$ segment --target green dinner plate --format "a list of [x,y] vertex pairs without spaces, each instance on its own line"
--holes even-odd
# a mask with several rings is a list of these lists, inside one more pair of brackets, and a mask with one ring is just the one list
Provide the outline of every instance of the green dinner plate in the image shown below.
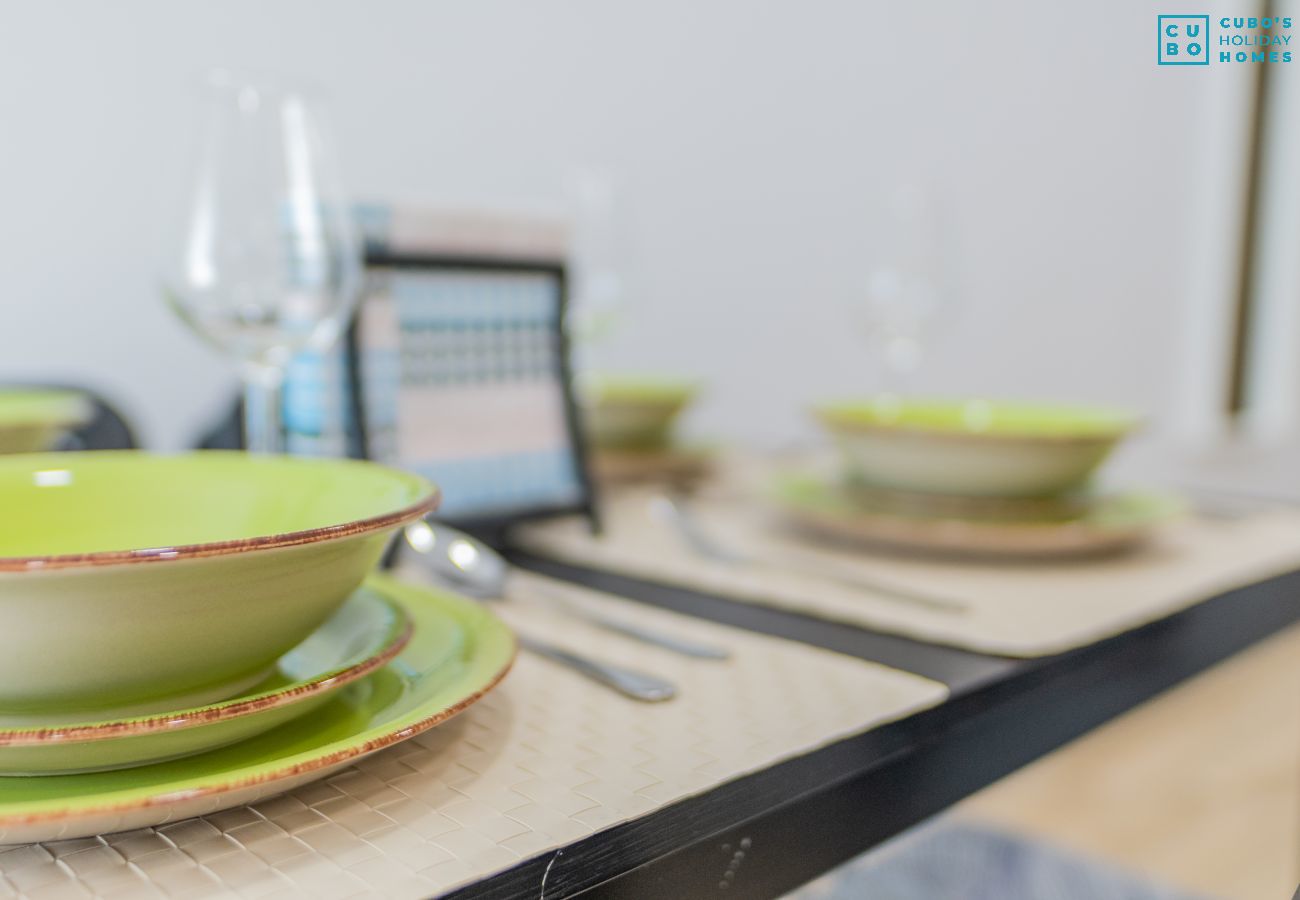
[[1127,491],[1084,498],[1077,516],[1065,520],[1037,519],[1028,521],[968,519],[952,516],[902,514],[865,508],[855,501],[852,490],[813,474],[789,473],[774,480],[770,496],[785,520],[801,530],[837,541],[961,555],[1030,558],[1095,554],[1130,549],[1139,545],[1159,527],[1182,514],[1186,507],[1178,497],[1161,492]]
[[146,764],[212,750],[259,734],[318,708],[339,691],[389,662],[406,644],[412,632],[410,620],[400,603],[362,587],[323,626],[278,661],[275,673],[251,691],[221,703],[141,717],[113,718],[107,711],[103,720],[87,723],[14,721],[0,716],[0,775],[43,775],[110,770]]
[[503,678],[513,662],[516,646],[511,631],[480,605],[448,593],[399,582],[387,576],[373,576],[365,583],[372,591],[404,605],[415,629],[410,643],[392,662],[348,688],[313,713],[246,741],[203,754],[151,765],[108,772],[38,777],[0,777],[0,844],[53,840],[145,827],[254,802],[329,774],[365,756],[438,725],[481,698]]
[[719,454],[718,448],[712,445],[690,444],[671,444],[660,448],[640,449],[597,449],[589,456],[593,471],[598,479],[613,483],[662,482],[689,484],[710,474]]

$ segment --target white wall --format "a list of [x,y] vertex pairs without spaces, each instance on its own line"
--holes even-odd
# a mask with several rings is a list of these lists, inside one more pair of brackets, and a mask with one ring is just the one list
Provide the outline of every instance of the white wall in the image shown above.
[[612,166],[625,177],[638,257],[638,293],[627,331],[600,352],[631,367],[699,373],[712,387],[691,421],[697,432],[778,441],[809,427],[800,408],[811,398],[869,388],[874,369],[846,311],[861,287],[872,213],[891,177],[919,162],[945,169],[960,235],[961,304],[918,386],[929,390],[1061,397],[1166,409],[1177,392],[1194,240],[1196,185],[1206,177],[1199,148],[1225,125],[1210,119],[1202,102],[1218,70],[1169,70],[1155,66],[1155,3],[930,2],[756,2],[745,0],[626,2],[397,2],[90,0],[10,6],[0,28],[0,289],[0,377],[82,378],[121,399],[155,446],[182,446],[229,394],[229,370],[170,318],[156,291],[164,222],[180,189],[166,181],[189,145],[187,90],[208,64],[267,68],[309,75],[331,89],[345,175],[357,197],[469,207],[559,211],[566,168],[582,160]]

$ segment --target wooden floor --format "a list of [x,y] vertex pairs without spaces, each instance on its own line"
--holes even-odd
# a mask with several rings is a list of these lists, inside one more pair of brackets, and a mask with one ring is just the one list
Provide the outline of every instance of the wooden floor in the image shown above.
[[1150,702],[970,798],[956,812],[1018,831],[1202,894],[1234,900],[1288,900],[1300,882],[1300,626],[1295,626]]

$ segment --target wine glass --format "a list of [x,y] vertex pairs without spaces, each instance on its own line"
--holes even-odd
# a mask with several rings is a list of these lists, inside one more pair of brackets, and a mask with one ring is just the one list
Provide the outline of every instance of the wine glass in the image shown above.
[[300,350],[328,348],[344,328],[357,299],[361,266],[360,248],[350,217],[350,207],[338,183],[321,119],[320,102],[313,93],[281,79],[240,77],[221,71],[210,74],[203,89],[203,120],[196,177],[176,230],[163,289],[167,303],[197,334],[236,361],[245,387],[244,417],[245,445],[254,452],[281,451],[280,396],[286,363]]
[[609,170],[584,166],[571,172],[567,180],[571,208],[570,297],[566,319],[578,350],[583,357],[591,346],[608,337],[625,311],[628,289],[628,245],[625,216],[616,178]]
[[947,228],[936,191],[921,181],[900,181],[893,186],[881,211],[883,230],[878,239],[877,252],[868,272],[860,315],[868,338],[882,364],[884,375],[883,395],[896,396],[921,365],[928,342],[943,323],[944,314],[954,298],[947,270],[951,260]]

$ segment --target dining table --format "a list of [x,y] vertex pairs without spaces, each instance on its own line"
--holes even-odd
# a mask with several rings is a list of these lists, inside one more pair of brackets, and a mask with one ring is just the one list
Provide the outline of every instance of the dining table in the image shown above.
[[[630,813],[589,819],[558,844],[501,832],[505,863],[463,877],[437,874],[451,890],[429,889],[433,881],[411,882],[411,895],[477,899],[778,897],[881,844],[1183,681],[1300,621],[1300,563],[1237,583],[1151,620],[1061,652],[1015,656],[967,648],[792,608],[752,602],[671,579],[548,553],[508,529],[484,536],[530,579],[562,584],[626,619],[641,611],[658,625],[697,622],[707,640],[722,639],[749,656],[741,678],[754,678],[763,690],[779,689],[780,671],[762,681],[760,671],[788,647],[785,673],[808,667],[797,691],[815,690],[822,677],[838,714],[825,740],[790,743],[753,764],[720,772]],[[538,800],[562,796],[565,760],[546,761],[548,748],[564,753],[566,728],[583,729],[580,716],[546,728],[535,723],[564,707],[554,668],[543,660],[521,659],[504,685],[521,689],[447,734],[377,755],[372,766],[264,805],[124,836],[0,849],[0,897],[8,881],[53,889],[58,878],[90,884],[108,863],[129,865],[113,877],[162,888],[179,862],[197,864],[212,890],[241,896],[306,876],[338,881],[334,868],[357,865],[351,876],[380,884],[391,869],[380,835],[401,836],[400,863],[418,874],[454,842],[436,832],[457,822],[490,837],[500,819],[468,800],[498,803],[501,784],[484,777],[481,798],[446,776],[455,767],[503,764],[519,734],[534,745],[524,766],[534,777],[528,794]],[[1215,513],[1294,504],[1283,478],[1296,456],[1270,456],[1268,461],[1231,455],[1206,461],[1186,478],[1206,487],[1198,494]],[[925,703],[910,701],[883,715],[854,685],[917,689],[901,680],[934,686]],[[638,705],[597,687],[591,696],[616,711],[605,726],[653,721]],[[522,618],[507,604],[497,607],[508,624],[564,632],[542,609]],[[1156,452],[1130,466],[1135,478],[1171,474],[1167,456]],[[667,755],[690,755],[698,735],[655,735]],[[596,754],[584,765],[617,779],[620,762]],[[733,673],[711,699],[726,705],[737,687]],[[840,672],[836,660],[873,665],[872,672]],[[772,713],[792,715],[801,698],[787,696]],[[681,672],[724,671],[703,660]],[[417,798],[401,794],[414,786],[429,791]],[[743,701],[761,712],[762,696]],[[686,695],[704,683],[681,682]]]
[[[552,897],[615,898],[778,897],[882,843],[1167,690],[1300,621],[1300,567],[1221,592],[1170,615],[1088,645],[1043,657],[1021,658],[974,652],[777,608],[746,603],[652,579],[556,559],[518,547],[508,554],[517,566],[656,607],[869,660],[940,682],[949,689],[945,702],[742,777],[521,864],[448,895],[459,900],[521,898]],[[1300,453],[1229,448],[1179,455],[1160,445],[1140,446],[1116,465],[1124,479],[1172,478],[1187,489],[1203,484],[1205,501],[1275,502],[1287,506],[1300,505],[1285,477],[1300,460]]]
[[777,635],[926,676],[947,685],[950,694],[943,704],[744,777],[523,864],[449,895],[455,898],[534,898],[546,872],[546,897],[645,898],[718,896],[719,879],[736,847],[744,847],[743,879],[736,879],[726,895],[750,898],[777,897],[892,837],[1207,668],[1300,620],[1300,569],[1213,597],[1177,614],[1092,645],[1053,656],[1028,660],[984,655],[834,623],[518,553],[512,559],[521,566],[647,603],[759,632]]

